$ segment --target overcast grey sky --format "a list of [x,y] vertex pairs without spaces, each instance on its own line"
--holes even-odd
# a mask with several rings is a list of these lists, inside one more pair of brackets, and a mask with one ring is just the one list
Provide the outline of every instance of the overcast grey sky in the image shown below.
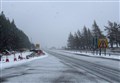
[[[112,2],[115,1],[120,1],[118,0],[106,0],[110,2],[93,2],[97,0],[92,0],[92,2],[91,2],[88,0],[82,0],[82,2],[77,2],[81,0],[76,0],[76,2],[70,2],[68,1],[75,1],[73,0],[66,0],[66,2],[63,0],[60,2],[50,2],[50,0],[45,0],[42,2],[38,2],[41,0],[35,0],[37,1],[31,0],[1,0],[3,1],[0,7],[1,7],[1,10],[3,10],[5,14],[10,20],[14,19],[16,24],[18,28],[24,31],[28,36],[32,42],[41,44],[41,46],[45,46],[49,47],[54,46],[58,47],[65,46],[67,43],[67,39],[70,32],[74,33],[76,31],[79,29],[80,30],[82,29],[84,25],[85,25],[90,28],[91,28],[92,24],[95,19],[97,23],[102,30],[104,30],[104,25],[107,25],[108,20],[114,22],[114,21],[119,23],[120,21],[119,12],[120,14],[120,9],[119,2]],[[56,0],[56,1],[60,1],[61,0]],[[35,2],[30,2],[33,1]],[[47,1],[49,2],[44,2]]]

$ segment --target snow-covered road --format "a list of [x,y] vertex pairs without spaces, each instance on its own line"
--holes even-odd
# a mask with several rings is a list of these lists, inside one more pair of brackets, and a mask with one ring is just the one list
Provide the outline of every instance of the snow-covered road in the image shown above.
[[[96,76],[97,77],[101,78],[109,82],[110,83],[119,83],[120,81],[120,61],[110,59],[106,58],[107,59],[93,57],[85,56],[81,55],[83,56],[67,53],[62,52],[59,50],[51,50],[47,52],[55,56],[56,57],[57,57],[63,61],[64,63],[69,65],[79,70],[80,69],[82,69],[88,73],[92,73],[91,74]],[[103,62],[105,63],[102,63]]]
[[[89,72],[88,73],[89,67],[88,70],[82,67],[83,66],[79,64],[78,65],[79,61],[73,58],[64,57],[61,55],[68,55],[63,53],[59,54],[52,51],[46,51],[49,53],[47,57],[41,59],[37,59],[20,65],[11,67],[6,69],[2,70],[2,73],[0,77],[2,83],[110,83],[110,80],[105,80],[108,78],[104,79],[99,76],[101,75],[97,76],[96,75]],[[117,82],[118,80],[116,81],[111,79],[111,82]],[[92,65],[88,66],[90,64],[86,65],[86,66],[90,67]],[[81,64],[85,64],[87,63],[83,63]],[[107,72],[102,72],[105,73]],[[95,73],[94,71],[93,73]],[[114,75],[113,73],[112,75]]]
[[116,59],[112,58],[114,59],[104,57],[103,59],[103,56],[95,55],[97,56],[94,55],[93,57],[91,53],[89,56],[89,53],[85,54],[86,53],[82,54],[79,54],[81,53],[77,54],[72,52],[68,52],[67,50],[67,52],[62,50],[50,50],[53,52],[61,54],[68,56],[69,56],[80,59],[91,62],[97,64],[106,66],[112,68],[120,70],[120,60],[118,59]]

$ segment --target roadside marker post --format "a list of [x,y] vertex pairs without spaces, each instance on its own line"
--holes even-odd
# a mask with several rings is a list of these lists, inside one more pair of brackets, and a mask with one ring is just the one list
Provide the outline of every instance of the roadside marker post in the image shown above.
[[6,62],[9,62],[8,55],[6,55]]
[[93,47],[93,56],[94,54],[94,49],[95,51],[94,46],[94,36],[92,41],[93,41],[92,49]]
[[97,53],[96,54],[97,56],[98,52],[98,37],[96,36],[94,37],[93,38],[93,54]]
[[14,61],[17,61],[17,59],[14,52]]
[[104,51],[105,57],[106,55],[106,49],[105,47]]

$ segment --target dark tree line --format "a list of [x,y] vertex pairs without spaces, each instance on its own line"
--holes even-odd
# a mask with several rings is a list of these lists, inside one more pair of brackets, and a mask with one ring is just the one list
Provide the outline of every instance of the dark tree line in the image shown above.
[[108,26],[105,26],[105,30],[107,30],[107,36],[109,40],[110,45],[113,49],[113,45],[116,45],[116,47],[120,46],[120,24],[115,23],[117,22],[112,22],[108,21]]
[[8,49],[9,50],[18,50],[24,48],[28,48],[28,50],[31,46],[31,44],[28,37],[27,36],[22,30],[19,30],[15,24],[14,20],[12,20],[12,22],[7,18],[5,16],[3,12],[0,14],[0,50]]
[[117,22],[111,23],[113,22],[108,21],[108,26],[105,26],[105,30],[107,30],[107,35],[104,35],[100,29],[100,28],[97,24],[95,20],[93,24],[92,23],[92,28],[91,30],[85,26],[84,26],[82,31],[79,30],[73,34],[70,32],[68,39],[67,48],[70,49],[81,50],[79,49],[83,50],[86,49],[90,50],[94,48],[93,42],[94,40],[92,39],[97,38],[97,39],[102,38],[108,38],[109,42],[109,43],[111,46],[112,48],[115,43],[117,47],[120,46],[120,24],[115,23]]

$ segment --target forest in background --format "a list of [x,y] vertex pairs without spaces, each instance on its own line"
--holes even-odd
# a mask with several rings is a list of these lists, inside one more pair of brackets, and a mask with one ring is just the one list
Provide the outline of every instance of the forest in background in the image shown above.
[[108,40],[109,48],[116,48],[120,47],[120,24],[119,24],[115,22],[108,21],[108,25],[104,26],[104,28],[105,26],[104,31],[108,32],[107,33],[105,36],[96,22],[95,20],[92,25],[92,28],[90,29],[85,26],[84,25],[83,30],[79,31],[81,30],[79,30],[73,34],[70,32],[67,42],[67,46],[66,49],[77,50],[84,50],[89,49],[87,50],[97,49],[98,47],[95,48],[94,45],[94,38],[100,39],[101,38],[107,38]]
[[7,18],[6,17],[3,12],[1,12],[0,17],[0,50],[6,50],[4,49],[11,50],[15,50],[26,49],[30,49],[33,44],[32,45],[28,37],[22,30],[18,29],[18,28],[15,24],[14,20],[11,21]]

